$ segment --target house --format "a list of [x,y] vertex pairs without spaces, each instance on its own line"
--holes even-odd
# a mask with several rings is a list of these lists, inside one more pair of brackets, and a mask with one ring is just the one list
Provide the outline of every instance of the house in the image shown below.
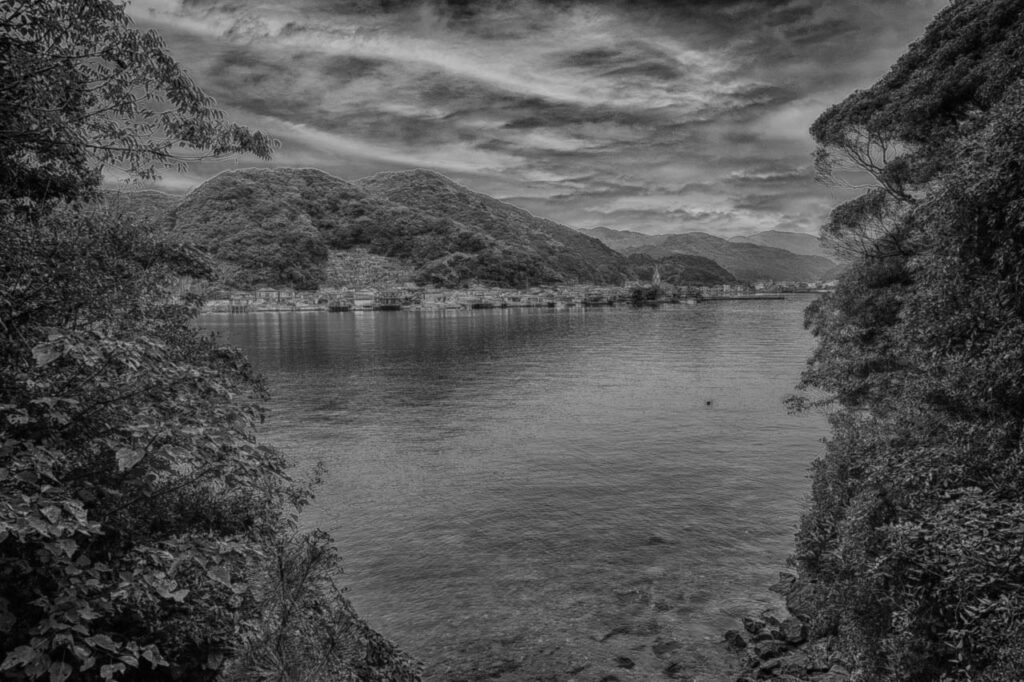
[[373,289],[360,289],[353,292],[353,308],[356,310],[373,310],[376,303],[377,292]]
[[375,301],[372,307],[375,310],[400,310],[402,306],[403,294],[400,290],[389,289],[383,290],[377,293]]

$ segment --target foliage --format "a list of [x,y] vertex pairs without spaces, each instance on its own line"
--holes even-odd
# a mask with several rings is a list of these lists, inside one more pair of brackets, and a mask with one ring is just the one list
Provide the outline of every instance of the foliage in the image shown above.
[[52,215],[36,225],[8,219],[2,226],[2,307],[0,311],[0,382],[5,388],[0,414],[0,500],[0,575],[3,611],[0,648],[8,654],[0,668],[61,679],[91,671],[100,677],[160,679],[186,673],[195,680],[214,676],[216,657],[232,649],[251,600],[242,578],[260,540],[276,533],[281,509],[291,494],[281,455],[256,443],[252,431],[260,416],[261,385],[241,356],[190,329],[191,305],[168,302],[164,286],[174,261],[188,263],[188,252],[150,241],[127,224],[109,222],[104,215]]
[[221,155],[245,152],[268,158],[274,143],[261,133],[224,121],[222,114],[169,55],[157,33],[135,31],[121,4],[110,0],[9,0],[0,7],[0,203],[26,208],[52,198],[81,196],[97,186],[101,166],[118,166],[140,177],[153,177],[158,167],[178,164],[197,154]]
[[333,581],[337,563],[336,553],[328,538],[320,532],[309,534],[281,536],[267,550],[266,560],[261,563],[253,577],[260,595],[261,626],[248,634],[245,654],[230,662],[226,677],[233,682],[273,679],[283,682],[317,680],[361,682],[412,682],[418,679],[418,666],[395,649],[393,645],[361,621]]
[[805,384],[829,390],[834,397],[833,430],[824,458],[816,464],[811,506],[801,523],[796,557],[804,573],[821,586],[820,622],[839,630],[848,653],[868,679],[1020,679],[1024,672],[1018,645],[1022,620],[1024,476],[1024,177],[1024,92],[1020,56],[1024,47],[1024,20],[1017,3],[960,1],[940,13],[925,35],[882,81],[827,111],[811,129],[827,154],[850,152],[844,145],[863,129],[902,148],[891,169],[880,166],[880,187],[834,214],[829,230],[855,247],[856,260],[836,291],[808,310],[807,322],[820,341],[804,377]]
[[417,267],[416,280],[422,284],[458,287],[473,282],[504,286],[512,286],[571,281],[620,282],[626,271],[625,259],[596,240],[483,195],[476,194],[435,173],[416,171],[378,175],[353,184],[313,169],[246,169],[222,173],[199,186],[179,203],[167,206],[163,197],[127,195],[122,201],[132,213],[146,215],[198,244],[231,269],[230,284],[247,287],[287,285],[310,289],[323,281],[328,251],[365,247],[373,254],[394,258]]
[[[288,478],[282,454],[257,442],[254,430],[262,418],[263,385],[243,356],[195,329],[196,300],[173,298],[171,285],[178,276],[208,277],[211,265],[194,246],[178,244],[96,206],[73,201],[95,195],[102,167],[116,163],[143,177],[190,150],[216,154],[244,151],[265,155],[272,144],[261,134],[228,124],[162,49],[158,36],[133,31],[121,5],[107,0],[13,0],[0,9],[0,247],[0,650],[0,674],[4,679],[93,680],[213,680],[268,628],[266,561],[284,542],[325,546],[323,536],[296,533],[297,512],[311,494]],[[300,603],[307,609],[294,623],[329,614],[334,628],[370,632],[340,596],[322,589]],[[394,679],[415,679],[415,669],[375,632],[375,659],[352,662],[353,669],[394,672]],[[291,574],[278,583],[291,591]]]
[[[193,249],[157,242],[130,223],[109,218],[106,214],[55,213],[36,225],[8,219],[0,232],[0,290],[6,292],[0,304],[0,382],[5,388],[0,420],[0,648],[7,653],[0,669],[49,679],[215,679],[226,660],[283,623],[267,618],[265,573],[285,538],[294,545],[294,517],[283,513],[307,500],[308,492],[288,480],[283,455],[255,441],[255,427],[261,419],[262,384],[241,355],[193,329],[195,303],[171,301],[167,286],[170,276],[203,269]],[[370,632],[338,594],[321,590],[302,601],[296,621],[331,617],[332,627]],[[376,633],[380,667],[414,670]],[[322,537],[317,539],[320,576],[337,566]],[[334,651],[334,666],[352,650]],[[313,656],[309,666],[327,660]]]
[[870,176],[877,185],[897,200],[910,201],[921,185],[956,161],[952,150],[943,150],[962,134],[962,125],[983,117],[1020,78],[1020,45],[1024,35],[1020,20],[1020,6],[1016,0],[960,1],[945,7],[925,33],[876,85],[853,94],[824,113],[810,129],[819,146],[816,162],[820,175],[830,181],[857,185],[858,180],[843,181],[843,171],[851,169]]

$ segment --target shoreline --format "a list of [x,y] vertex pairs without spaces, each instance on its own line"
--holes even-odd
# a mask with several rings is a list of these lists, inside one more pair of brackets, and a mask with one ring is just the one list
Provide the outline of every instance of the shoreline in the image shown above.
[[783,596],[785,603],[781,617],[767,609],[756,617],[750,616],[742,617],[742,629],[729,629],[723,635],[722,640],[728,649],[740,658],[740,671],[734,682],[754,682],[758,680],[775,680],[779,682],[846,682],[853,678],[852,667],[838,651],[833,633],[817,631],[815,620],[818,595],[816,585],[803,579],[794,571],[780,571],[778,582],[767,589]]
[[[396,312],[433,312],[474,310],[545,309],[563,310],[576,308],[657,307],[664,305],[694,305],[702,303],[761,300],[766,301],[786,300],[786,296],[774,294],[750,295],[695,297],[675,299],[662,299],[637,303],[627,300],[592,303],[577,301],[556,301],[526,304],[519,303],[497,304],[431,304],[417,303],[367,307],[344,306],[340,307],[325,303],[296,302],[292,303],[273,303],[254,301],[240,305],[225,299],[216,299],[204,303],[201,312],[205,314],[238,314],[280,312],[320,312],[341,313]],[[822,292],[806,292],[817,294]]]
[[[329,288],[307,291],[266,288],[255,290],[206,290],[207,299],[202,308],[203,313],[294,312],[320,311],[338,312],[528,308],[556,308],[633,306],[637,307],[742,300],[783,300],[787,295],[803,294],[818,295],[828,290],[806,284],[757,288],[745,285],[655,285],[633,281],[622,286],[576,284],[515,289],[482,286],[457,289],[418,287],[410,283],[399,287]],[[177,293],[180,297],[191,290],[186,284]]]

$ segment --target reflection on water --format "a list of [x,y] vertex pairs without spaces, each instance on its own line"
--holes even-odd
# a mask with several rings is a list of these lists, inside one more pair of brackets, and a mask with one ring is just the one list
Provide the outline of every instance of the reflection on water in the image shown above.
[[[203,317],[202,324],[241,346],[269,377],[274,398],[264,437],[289,451],[300,467],[322,459],[330,471],[306,520],[331,532],[341,548],[351,600],[369,621],[427,664],[431,679],[598,679],[612,672],[621,680],[657,678],[674,661],[685,674],[721,671],[726,662],[715,642],[740,616],[775,604],[766,588],[784,562],[807,484],[806,467],[817,454],[825,423],[818,417],[787,415],[781,400],[794,386],[813,342],[801,326],[804,298],[781,301],[745,301],[648,309],[513,310],[338,314],[316,313]],[[617,666],[624,655],[636,664],[631,670]]]

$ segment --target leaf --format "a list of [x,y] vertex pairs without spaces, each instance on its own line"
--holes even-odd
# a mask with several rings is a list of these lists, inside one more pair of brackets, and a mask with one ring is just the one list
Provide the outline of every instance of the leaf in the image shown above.
[[8,653],[0,667],[0,671],[8,670],[16,667],[23,666],[32,661],[36,658],[37,654],[36,650],[32,647],[23,645],[16,648],[12,652]]
[[61,352],[56,347],[54,343],[42,343],[35,346],[32,350],[33,357],[38,367],[43,367],[51,363],[61,356]]
[[208,571],[209,577],[216,581],[230,587],[231,581],[231,574],[229,569],[222,565],[213,568]]
[[87,644],[105,649],[112,652],[116,652],[120,650],[120,646],[108,636],[104,634],[98,634],[85,639]]
[[55,524],[60,518],[61,513],[60,508],[54,505],[49,505],[40,509],[40,512],[46,519]]
[[167,597],[178,603],[182,603],[189,593],[191,591],[188,589],[183,589],[168,593]]
[[139,463],[145,457],[145,453],[129,448],[121,448],[115,454],[118,470],[123,472],[129,470]]
[[150,662],[150,663],[154,668],[160,666],[168,666],[169,664],[162,656],[155,645],[150,645],[145,648],[142,653],[142,658]]
[[49,669],[49,678],[50,682],[63,682],[69,678],[72,672],[72,668],[69,664],[62,662],[54,662]]
[[111,680],[116,674],[124,672],[126,670],[126,666],[122,663],[118,663],[101,666],[100,673],[101,678],[105,680]]

